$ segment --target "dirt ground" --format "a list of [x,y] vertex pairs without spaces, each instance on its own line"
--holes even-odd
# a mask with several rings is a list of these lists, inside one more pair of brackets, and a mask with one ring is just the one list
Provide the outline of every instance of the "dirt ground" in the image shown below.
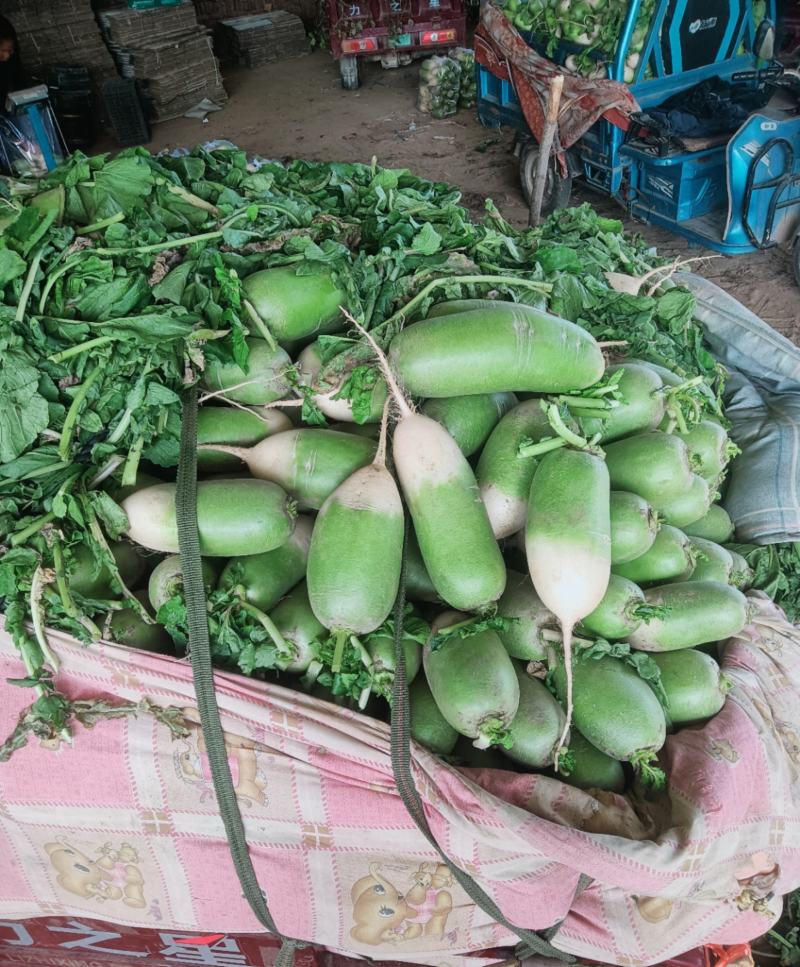
[[[416,110],[417,65],[385,71],[377,64],[366,64],[360,90],[348,93],[340,87],[337,65],[327,53],[319,50],[309,56],[259,68],[227,73],[225,80],[231,99],[222,111],[209,116],[206,122],[184,118],[154,127],[152,150],[191,145],[214,138],[227,138],[248,151],[277,159],[300,157],[316,160],[368,161],[375,155],[384,166],[409,168],[421,176],[452,183],[462,188],[465,204],[477,214],[483,209],[485,199],[490,197],[512,223],[524,226],[527,216],[512,152],[513,135],[508,131],[484,129],[471,111],[462,111],[455,118],[436,120]],[[777,249],[733,258],[714,258],[690,267],[717,282],[777,329],[800,344],[800,292],[793,282],[788,252]],[[630,221],[626,227],[642,234],[668,257],[697,257],[704,252],[669,232]],[[587,200],[618,218],[622,210],[605,197],[579,188],[572,193],[574,202]]]

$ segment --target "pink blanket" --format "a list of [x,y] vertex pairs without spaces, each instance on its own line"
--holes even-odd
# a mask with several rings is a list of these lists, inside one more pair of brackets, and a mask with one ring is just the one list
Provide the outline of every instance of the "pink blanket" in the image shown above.
[[[670,778],[668,796],[650,801],[603,794],[601,800],[551,779],[490,770],[458,770],[415,748],[416,777],[432,829],[450,856],[479,881],[513,922],[540,930],[565,917],[554,944],[580,957],[627,967],[657,963],[706,942],[733,943],[760,936],[778,916],[781,895],[800,885],[800,635],[769,603],[759,600],[759,614],[741,637],[728,643],[724,665],[735,686],[723,711],[704,728],[688,729],[668,740],[663,759]],[[386,725],[291,691],[227,674],[217,674],[218,695],[239,797],[257,872],[274,917],[284,933],[357,955],[446,967],[476,967],[489,961],[466,953],[515,944],[515,939],[473,906],[417,831],[394,790]],[[177,741],[148,714],[80,729],[72,745],[33,742],[0,767],[0,919],[65,916],[177,931],[259,932],[260,927],[242,898],[215,805],[199,730]],[[74,698],[107,695],[179,707],[195,718],[190,668],[181,661],[106,644],[86,649],[63,635],[49,636],[62,662],[58,685]],[[3,683],[0,687],[0,730],[5,737],[32,693]],[[8,636],[0,631],[0,680],[24,674]],[[569,909],[581,872],[594,880]]]

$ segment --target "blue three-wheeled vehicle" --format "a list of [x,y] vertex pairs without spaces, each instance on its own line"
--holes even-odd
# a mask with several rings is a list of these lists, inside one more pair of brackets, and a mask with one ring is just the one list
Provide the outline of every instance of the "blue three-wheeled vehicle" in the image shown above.
[[[626,81],[642,109],[627,132],[600,118],[568,152],[568,172],[565,176],[555,162],[548,172],[544,210],[565,205],[574,177],[620,201],[634,218],[662,226],[723,254],[736,255],[783,244],[794,245],[796,275],[800,283],[800,118],[800,76],[774,61],[775,0],[759,4],[767,13],[757,25],[750,0],[630,0],[615,51],[595,52],[592,56],[606,61],[609,78]],[[478,65],[478,115],[485,125],[512,124],[519,132],[520,175],[525,195],[530,195],[538,150],[523,116],[512,84]],[[575,54],[575,46],[562,42],[550,56],[560,66]],[[641,56],[629,59],[635,33]],[[542,53],[535,36],[525,38]],[[710,113],[713,123],[702,126]]]

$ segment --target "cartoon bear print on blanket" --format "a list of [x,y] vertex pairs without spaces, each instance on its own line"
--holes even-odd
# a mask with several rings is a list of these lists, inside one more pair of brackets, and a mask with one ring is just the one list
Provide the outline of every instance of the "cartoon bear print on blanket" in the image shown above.
[[[267,805],[265,777],[259,768],[257,753],[258,744],[249,739],[225,732],[224,738],[228,761],[237,798],[241,802],[263,806]],[[180,743],[174,754],[176,773],[184,781],[198,786],[201,801],[214,799],[214,794],[209,762],[202,732],[199,728],[191,730],[189,736]],[[191,721],[197,721],[198,715],[195,709],[184,709],[184,715]]]
[[423,936],[440,939],[444,936],[447,920],[453,908],[452,894],[445,888],[452,886],[452,876],[444,864],[424,863],[412,875],[412,885],[404,892],[399,891],[381,872],[381,864],[374,863],[369,865],[369,874],[356,881],[351,890],[355,925],[350,932],[352,940],[372,946],[415,940]]
[[128,907],[139,909],[146,907],[144,893],[144,880],[138,866],[139,858],[135,848],[124,842],[116,850],[109,842],[97,849],[96,859],[84,853],[67,840],[63,838],[56,842],[45,843],[44,847],[57,874],[57,883],[63,889],[80,897],[99,901],[120,901]]

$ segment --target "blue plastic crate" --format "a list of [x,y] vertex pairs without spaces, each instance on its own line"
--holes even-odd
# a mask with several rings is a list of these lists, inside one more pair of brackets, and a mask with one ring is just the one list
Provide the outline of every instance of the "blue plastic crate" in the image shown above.
[[480,120],[485,126],[495,128],[506,125],[521,131],[529,130],[513,86],[510,81],[498,78],[483,66],[476,62],[477,112]]

